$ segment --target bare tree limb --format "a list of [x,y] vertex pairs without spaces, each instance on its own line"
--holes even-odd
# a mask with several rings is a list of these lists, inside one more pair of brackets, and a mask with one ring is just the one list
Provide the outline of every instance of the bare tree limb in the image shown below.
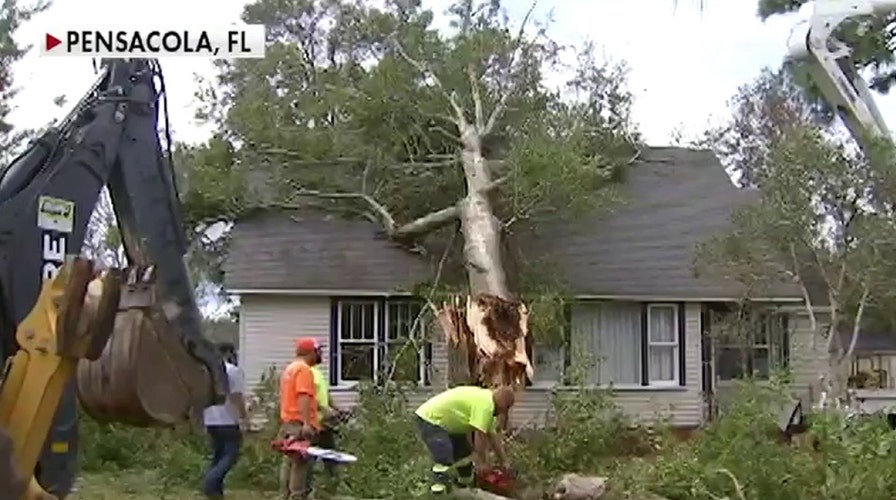
[[796,280],[801,290],[806,306],[810,321],[810,327],[813,333],[813,336],[818,334],[818,326],[817,319],[809,292],[801,275],[802,271],[794,244],[790,243],[790,254],[794,268]]
[[[384,205],[368,194],[355,192],[325,192],[316,190],[296,189],[294,196],[328,199],[347,199],[360,200],[367,204],[372,211],[375,219],[383,226],[384,232],[393,240],[410,240],[445,226],[458,219],[463,199],[448,207],[429,213],[403,225],[398,225],[390,212]],[[291,210],[306,208],[302,205],[291,203],[272,203],[260,208],[273,208]],[[502,177],[489,183],[480,190],[483,193],[492,191],[505,183],[509,177]]]
[[[502,117],[506,109],[507,102],[514,89],[512,87],[505,90],[499,98],[498,102],[489,117],[484,127],[478,129],[481,138],[491,133],[496,125],[498,120]],[[526,26],[537,5],[537,0],[534,0],[523,19],[516,38],[516,43],[511,55],[507,68],[508,73],[512,72],[516,57],[521,47]]]
[[[324,192],[315,190],[299,189],[292,194],[300,197],[304,196],[317,198],[332,199],[351,199],[360,200],[366,203],[374,213],[382,225],[386,233],[391,235],[395,232],[396,224],[394,219],[390,212],[386,207],[371,196],[363,193],[355,192]],[[271,204],[276,208],[300,208],[300,206],[291,204]]]
[[423,63],[410,57],[395,37],[392,37],[393,44],[396,50],[403,59],[417,69],[424,76],[432,78],[433,82],[436,86],[445,96],[455,114],[455,118],[453,120],[461,131],[468,126],[464,112],[458,101],[456,93],[448,91],[434,72]]
[[841,362],[851,356],[854,351],[861,328],[861,323],[870,292],[868,285],[863,285],[863,289],[855,316],[850,343],[846,351],[840,359]]
[[472,64],[468,64],[466,71],[470,83],[472,99],[474,104],[474,121],[476,130],[481,131],[484,129],[485,123],[482,98],[481,98],[479,77],[475,74],[475,70]]

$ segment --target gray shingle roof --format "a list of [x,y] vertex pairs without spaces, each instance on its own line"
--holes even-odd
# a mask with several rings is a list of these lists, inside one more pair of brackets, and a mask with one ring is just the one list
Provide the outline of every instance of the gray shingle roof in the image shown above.
[[[711,152],[676,148],[649,148],[644,153],[642,160],[628,169],[623,187],[626,201],[611,212],[576,222],[574,227],[550,227],[538,240],[560,243],[557,247],[547,249],[575,293],[583,295],[601,295],[694,298],[740,298],[741,290],[735,283],[695,277],[693,270],[695,245],[727,228],[732,210],[756,199],[756,193],[736,188]],[[376,225],[364,220],[346,220],[314,213],[292,218],[282,214],[267,214],[239,222],[234,229],[229,258],[225,267],[225,283],[228,289],[284,289],[386,291],[409,288],[431,278],[434,267],[428,260],[397,247],[379,235]],[[781,298],[800,297],[793,286],[782,286],[768,294]]]

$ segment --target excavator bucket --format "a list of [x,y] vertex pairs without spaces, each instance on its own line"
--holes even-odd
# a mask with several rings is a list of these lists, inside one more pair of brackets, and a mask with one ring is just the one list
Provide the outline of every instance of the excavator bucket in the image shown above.
[[[130,268],[120,294],[119,309],[114,319],[113,332],[99,356],[93,360],[82,360],[77,367],[76,378],[79,399],[86,412],[99,421],[125,423],[137,426],[166,426],[189,420],[197,401],[205,401],[212,376],[186,352],[182,344],[170,332],[171,328],[157,295],[154,267],[141,267]],[[95,305],[102,292],[101,285],[88,288],[87,307]]]

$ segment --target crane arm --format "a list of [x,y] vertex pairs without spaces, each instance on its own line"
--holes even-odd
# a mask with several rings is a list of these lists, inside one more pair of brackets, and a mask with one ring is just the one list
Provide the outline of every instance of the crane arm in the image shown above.
[[862,149],[867,153],[871,139],[890,139],[890,132],[876,104],[868,85],[858,72],[851,50],[843,41],[836,38],[836,31],[844,22],[862,17],[883,17],[896,11],[896,0],[815,0],[813,13],[808,23],[798,32],[789,45],[786,60],[798,63],[816,85],[826,101],[834,108]]

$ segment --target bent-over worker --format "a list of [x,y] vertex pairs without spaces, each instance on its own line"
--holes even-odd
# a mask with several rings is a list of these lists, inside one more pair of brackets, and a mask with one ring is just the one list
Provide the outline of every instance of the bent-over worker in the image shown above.
[[[295,360],[288,365],[281,376],[280,385],[280,409],[281,425],[278,440],[298,439],[313,440],[320,429],[319,411],[312,367],[316,364],[319,345],[314,338],[300,338],[296,343]],[[285,457],[280,474],[281,487],[284,500],[305,500],[311,495],[311,479],[312,465],[309,460],[300,456]]]
[[434,462],[432,469],[433,477],[430,489],[433,494],[446,494],[453,482],[462,487],[473,486],[473,455],[475,451],[477,466],[485,466],[489,449],[494,450],[499,466],[506,466],[506,457],[501,438],[497,433],[496,424],[497,417],[506,415],[515,402],[514,391],[509,387],[503,387],[493,390],[472,386],[459,386],[447,390],[433,397],[421,405],[415,413],[418,431]]

